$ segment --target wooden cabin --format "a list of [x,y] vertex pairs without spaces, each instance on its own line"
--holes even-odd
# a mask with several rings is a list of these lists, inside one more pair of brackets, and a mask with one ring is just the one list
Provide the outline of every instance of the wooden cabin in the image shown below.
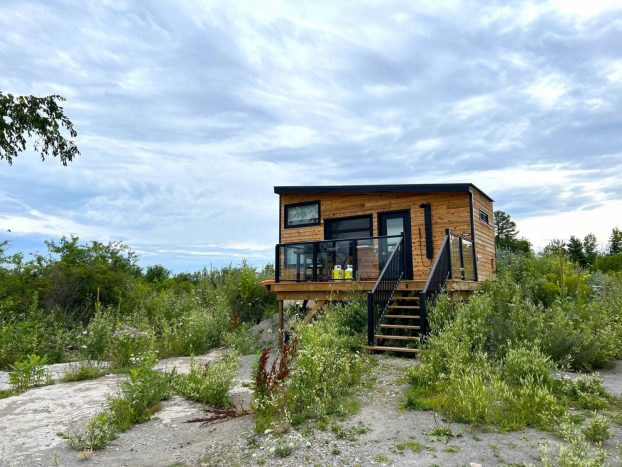
[[416,353],[418,341],[427,333],[426,307],[441,290],[466,294],[478,287],[481,282],[495,274],[495,249],[492,199],[472,183],[445,184],[318,186],[278,186],[273,189],[279,196],[279,241],[275,249],[275,281],[267,287],[277,295],[281,315],[284,300],[299,300],[306,306],[313,303],[305,320],[309,321],[327,300],[345,300],[357,293],[367,293],[368,307],[368,349]]

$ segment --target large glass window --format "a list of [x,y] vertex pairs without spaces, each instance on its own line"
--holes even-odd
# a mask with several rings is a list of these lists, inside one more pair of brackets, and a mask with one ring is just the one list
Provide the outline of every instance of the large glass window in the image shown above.
[[300,203],[285,205],[284,209],[285,211],[285,228],[299,227],[315,225],[320,225],[320,201],[312,201],[310,202]]
[[362,216],[338,219],[326,220],[325,223],[325,239],[346,239],[372,237],[373,233],[372,226],[372,218],[371,214],[366,216]]

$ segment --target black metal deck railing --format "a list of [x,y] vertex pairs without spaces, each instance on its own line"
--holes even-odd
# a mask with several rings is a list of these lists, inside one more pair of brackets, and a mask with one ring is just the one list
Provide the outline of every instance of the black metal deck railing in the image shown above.
[[327,240],[277,244],[275,248],[275,282],[288,281],[303,282],[310,281],[319,282],[361,280],[376,280],[402,237],[398,235],[336,240]]
[[387,261],[373,288],[368,294],[368,344],[372,346],[374,336],[400,281],[404,275],[404,269],[403,246],[404,238],[402,236]]
[[419,293],[420,321],[420,334],[423,336],[428,334],[429,330],[429,326],[427,316],[427,307],[432,304],[435,299],[445,286],[447,282],[452,276],[452,235],[448,232],[444,239],[440,249],[437,255],[423,290]]

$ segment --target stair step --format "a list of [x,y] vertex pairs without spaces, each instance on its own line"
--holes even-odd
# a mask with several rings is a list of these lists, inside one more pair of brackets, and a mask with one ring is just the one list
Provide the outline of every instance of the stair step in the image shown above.
[[411,310],[417,309],[417,310],[421,308],[417,305],[389,305],[388,308],[391,309],[413,309]]
[[409,319],[420,319],[420,316],[418,315],[410,315],[390,314],[386,314],[385,313],[384,318],[390,318]]
[[390,335],[379,334],[373,336],[378,339],[399,340],[420,340],[421,338],[417,336],[404,336],[398,335],[392,336]]
[[396,301],[418,301],[419,299],[419,297],[406,296],[404,297],[394,296],[393,300]]
[[381,351],[395,352],[414,353],[419,353],[421,349],[414,349],[398,347],[376,346],[367,346],[364,348],[368,350]]
[[404,329],[419,330],[421,326],[409,325],[398,325],[384,324],[380,324],[379,326],[380,328],[399,329]]

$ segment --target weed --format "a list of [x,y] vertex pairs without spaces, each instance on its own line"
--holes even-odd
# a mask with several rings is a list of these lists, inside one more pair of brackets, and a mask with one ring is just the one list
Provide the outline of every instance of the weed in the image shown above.
[[575,405],[580,408],[592,410],[603,409],[609,406],[610,400],[610,396],[602,385],[603,381],[599,374],[596,373],[588,375],[579,375],[574,380],[562,379],[562,390],[565,395],[568,396]]
[[509,342],[509,349],[506,354],[502,364],[502,371],[504,379],[510,384],[519,385],[529,384],[550,385],[552,381],[552,373],[554,366],[549,357],[546,356],[536,348],[523,346],[514,346]]
[[290,413],[296,414],[295,423],[310,418],[317,418],[327,415],[345,415],[357,409],[354,397],[350,397],[360,380],[365,368],[363,357],[358,353],[351,352],[351,338],[343,334],[336,324],[330,320],[328,315],[323,319],[303,327],[299,331],[295,364],[291,372],[287,388],[287,397]]
[[250,322],[246,325],[242,325],[233,331],[226,332],[223,337],[223,344],[227,347],[242,355],[247,355],[255,353],[260,350],[259,341],[259,333],[250,329]]
[[430,431],[426,433],[430,441],[437,441],[446,444],[448,443],[449,439],[454,438],[462,437],[462,434],[455,432],[449,428],[443,427],[437,427]]
[[451,446],[449,447],[448,447],[443,450],[444,452],[454,454],[459,452],[460,450],[460,448],[456,446]]
[[195,362],[191,362],[191,368],[189,374],[175,374],[172,379],[175,392],[188,399],[208,405],[219,407],[229,407],[228,392],[233,386],[234,379],[239,363],[238,356],[234,354],[224,355],[222,361],[215,363],[208,363],[204,365],[200,365]]
[[275,447],[274,452],[275,456],[279,458],[285,458],[289,456],[294,450],[294,447],[290,444],[280,443]]
[[587,440],[597,444],[601,444],[610,439],[612,435],[608,420],[605,416],[597,414],[593,414],[592,418],[588,421],[586,425],[582,430],[583,434]]
[[[603,466],[607,455],[606,451],[599,447],[594,447],[586,440],[584,432],[580,426],[569,421],[567,417],[561,421],[559,435],[568,443],[560,445],[556,461],[556,464],[562,467],[580,466],[597,467]],[[542,463],[546,466],[554,465],[548,455],[548,446],[545,446],[541,452]]]
[[104,410],[91,418],[84,429],[62,436],[67,438],[70,448],[82,451],[96,450],[104,447],[117,436],[118,432],[127,431],[133,424],[145,422],[160,408],[160,401],[167,398],[170,392],[170,376],[162,374],[152,368],[156,361],[155,354],[146,354],[136,362],[136,366],[130,368],[128,372],[128,378],[120,384],[119,393],[109,398]]
[[403,405],[404,409],[415,410],[430,410],[433,408],[432,405],[426,397],[426,391],[416,387],[411,386],[406,390]]
[[[265,349],[260,356],[254,368],[255,380],[255,395],[253,403],[256,424],[255,431],[260,433],[266,430],[272,423],[284,404],[284,382],[290,372],[289,364],[291,347],[287,345],[283,348],[282,354],[278,354],[270,349]],[[269,363],[272,354],[274,357],[271,363]]]
[[30,354],[23,360],[16,362],[12,365],[9,365],[10,369],[9,376],[9,381],[14,393],[20,393],[30,388],[50,384],[52,381],[45,369],[47,358],[32,354]]
[[373,462],[379,464],[392,464],[392,459],[386,455],[380,454],[378,455],[377,455],[373,458]]
[[142,355],[148,352],[150,345],[150,339],[148,335],[131,326],[125,325],[116,330],[112,336],[110,347],[110,355],[112,367],[118,370],[125,370],[131,366],[135,365],[136,361],[140,359]]
[[337,439],[343,439],[347,440],[351,442],[356,441],[357,437],[364,434],[369,432],[370,428],[365,426],[361,421],[355,426],[345,428],[335,422],[331,427],[331,430],[335,435]]
[[103,360],[110,346],[112,340],[115,318],[112,310],[108,308],[103,310],[97,311],[93,317],[89,322],[86,328],[79,336],[78,343],[80,346],[80,352],[83,358],[89,360]]
[[402,441],[396,444],[393,448],[393,452],[400,454],[404,454],[408,450],[413,451],[411,452],[417,453],[421,451],[424,447],[414,438],[410,438],[410,439]]
[[258,437],[256,436],[251,436],[247,441],[247,447],[251,449],[256,449],[260,447],[260,441]]
[[341,450],[336,446],[334,446],[331,451],[331,453],[333,456],[337,456],[341,454]]
[[62,376],[60,381],[66,382],[79,381],[98,378],[106,374],[103,368],[96,365],[90,361],[84,361],[77,364],[71,364]]

